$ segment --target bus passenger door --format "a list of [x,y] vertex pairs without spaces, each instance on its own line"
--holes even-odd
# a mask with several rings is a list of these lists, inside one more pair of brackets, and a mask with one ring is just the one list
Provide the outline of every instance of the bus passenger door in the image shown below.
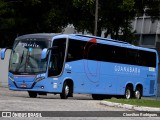
[[60,58],[58,54],[54,54],[54,52],[52,51],[50,60],[48,72],[48,76],[56,76],[60,74],[61,70],[60,64],[61,64],[59,61]]
[[65,55],[66,45],[66,39],[55,39],[53,42],[53,49],[51,51],[50,64],[49,62],[48,75],[49,77],[54,76],[62,75],[61,74],[63,70],[64,62]]

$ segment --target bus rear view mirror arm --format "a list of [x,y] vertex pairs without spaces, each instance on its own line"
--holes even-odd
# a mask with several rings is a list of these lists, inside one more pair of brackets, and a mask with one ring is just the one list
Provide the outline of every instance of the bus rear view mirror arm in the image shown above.
[[45,59],[46,58],[49,51],[50,50],[54,50],[58,49],[58,46],[52,46],[54,47],[46,48],[45,48],[42,50],[41,59]]
[[6,53],[7,48],[3,48],[0,52],[1,56],[1,60],[4,60],[5,56],[5,51]]

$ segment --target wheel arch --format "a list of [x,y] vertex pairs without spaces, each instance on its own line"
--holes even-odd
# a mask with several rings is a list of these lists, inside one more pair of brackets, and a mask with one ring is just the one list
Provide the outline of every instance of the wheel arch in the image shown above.
[[134,91],[134,87],[132,83],[127,83],[125,87],[124,97],[127,99],[131,99],[133,96]]
[[129,87],[133,90],[132,91],[134,90],[134,86],[133,83],[130,82],[126,84],[125,87],[125,88]]
[[143,96],[143,85],[140,83],[138,83],[137,85],[136,83],[135,90],[138,88],[140,88],[142,93],[141,93]]
[[[67,78],[63,80],[63,84],[66,83],[71,87],[71,92],[70,90],[71,94],[70,92],[71,95],[74,91],[74,83],[72,79],[71,78]],[[62,89],[63,89],[63,88],[62,87]]]

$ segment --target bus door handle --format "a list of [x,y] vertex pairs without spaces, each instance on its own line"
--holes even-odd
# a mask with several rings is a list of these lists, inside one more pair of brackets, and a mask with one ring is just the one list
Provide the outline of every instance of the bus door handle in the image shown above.
[[71,69],[66,69],[66,71],[67,73],[71,73]]
[[112,87],[112,85],[109,85],[109,87]]
[[71,73],[71,71],[67,71],[67,73]]

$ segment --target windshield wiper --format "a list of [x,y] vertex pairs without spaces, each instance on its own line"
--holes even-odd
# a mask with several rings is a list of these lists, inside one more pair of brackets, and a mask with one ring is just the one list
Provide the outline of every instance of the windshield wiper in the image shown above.
[[27,50],[26,60],[25,67],[25,72],[26,70],[27,65],[29,65],[29,61],[30,57],[28,49]]
[[24,56],[24,49],[21,57],[20,65],[22,63]]

